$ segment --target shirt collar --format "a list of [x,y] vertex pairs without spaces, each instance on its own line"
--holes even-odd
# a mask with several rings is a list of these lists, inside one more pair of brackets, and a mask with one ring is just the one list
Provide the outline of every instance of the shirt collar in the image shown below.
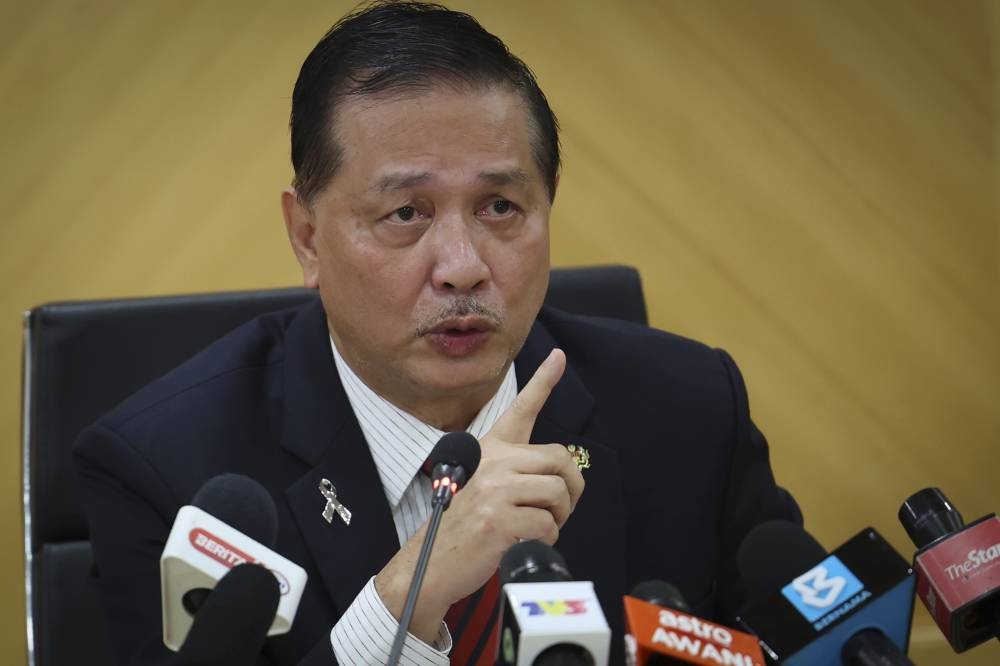
[[[371,452],[390,506],[395,508],[439,439],[445,433],[401,409],[376,393],[361,380],[342,357],[331,337],[331,345],[336,366],[346,394]],[[512,403],[517,393],[516,377],[513,363],[511,363],[498,390],[481,409],[465,430],[478,439],[483,437]]]

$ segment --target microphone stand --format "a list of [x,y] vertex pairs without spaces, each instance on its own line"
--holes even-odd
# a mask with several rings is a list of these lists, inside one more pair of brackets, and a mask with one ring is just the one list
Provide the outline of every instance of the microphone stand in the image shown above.
[[465,473],[463,467],[440,462],[433,470],[434,493],[432,499],[432,512],[400,620],[399,625],[386,666],[398,666],[399,661],[405,640],[429,561],[430,556],[443,513],[450,505],[451,499],[465,480]]

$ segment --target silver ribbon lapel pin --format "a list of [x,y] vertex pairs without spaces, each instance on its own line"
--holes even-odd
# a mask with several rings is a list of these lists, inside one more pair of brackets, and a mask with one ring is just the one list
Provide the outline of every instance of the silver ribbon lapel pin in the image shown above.
[[320,480],[319,491],[326,500],[326,504],[322,513],[323,518],[329,523],[331,523],[335,514],[339,516],[345,525],[349,525],[352,517],[351,511],[338,499],[335,486],[328,479],[324,478]]

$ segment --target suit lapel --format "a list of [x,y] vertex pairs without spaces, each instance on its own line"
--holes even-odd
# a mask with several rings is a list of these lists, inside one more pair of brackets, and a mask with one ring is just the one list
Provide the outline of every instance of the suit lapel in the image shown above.
[[[583,471],[586,487],[574,512],[562,529],[556,547],[566,560],[575,579],[594,581],[596,590],[614,632],[621,633],[620,618],[621,597],[625,590],[625,516],[618,456],[614,449],[600,442],[589,426],[595,401],[575,370],[573,357],[567,354],[567,369],[538,416],[531,437],[531,443],[554,443],[581,445],[590,452],[591,467]],[[519,388],[524,386],[551,350],[558,345],[545,328],[537,320],[515,364]]]
[[[290,509],[319,572],[323,585],[341,612],[347,608],[370,577],[379,571],[398,549],[399,545],[391,514],[375,464],[339,379],[333,359],[324,312],[318,300],[306,308],[289,327],[286,336],[284,415],[282,447],[304,461],[311,469],[285,489]],[[336,487],[338,499],[353,513],[348,526],[336,515],[330,524],[321,516],[326,502],[319,490],[320,480],[326,478]]]

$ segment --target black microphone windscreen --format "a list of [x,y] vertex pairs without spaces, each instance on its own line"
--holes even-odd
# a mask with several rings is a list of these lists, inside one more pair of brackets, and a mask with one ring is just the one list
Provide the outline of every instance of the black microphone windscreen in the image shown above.
[[455,431],[444,434],[431,451],[428,459],[432,467],[441,464],[448,464],[454,466],[460,466],[464,469],[467,483],[478,467],[481,456],[481,450],[478,440],[471,434],[461,431]]
[[506,551],[501,560],[499,570],[499,577],[501,584],[514,583],[563,582],[572,580],[572,576],[564,559],[556,549],[538,540],[526,540],[513,545]]
[[200,488],[191,501],[191,505],[199,508],[265,546],[273,549],[277,541],[278,525],[277,509],[271,496],[260,483],[246,476],[237,474],[222,474],[209,480]]
[[748,533],[738,549],[738,568],[748,592],[748,600],[752,603],[760,601],[775,593],[787,584],[790,580],[807,571],[827,557],[827,551],[806,531],[794,523],[775,520],[759,524]]
[[279,583],[274,575],[262,566],[246,563],[235,567],[222,577],[195,617],[191,628],[173,663],[177,666],[246,666],[257,663],[268,631],[275,617],[280,599]]
[[914,493],[901,505],[898,515],[899,519],[910,538],[918,548],[922,548],[942,538],[960,530],[964,527],[963,518],[940,489],[931,487]]
[[692,611],[678,588],[672,584],[662,580],[649,580],[640,583],[633,588],[630,596],[661,606],[690,614]]

